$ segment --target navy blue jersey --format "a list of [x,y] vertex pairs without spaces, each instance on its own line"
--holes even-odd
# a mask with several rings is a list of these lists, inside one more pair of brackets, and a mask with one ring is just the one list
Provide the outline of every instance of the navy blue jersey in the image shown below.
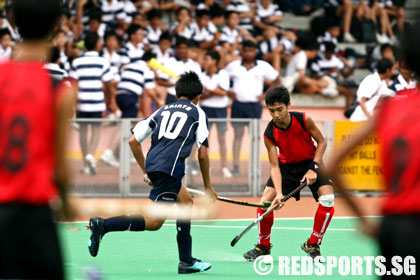
[[179,179],[183,177],[185,173],[185,159],[190,155],[194,142],[199,149],[202,144],[208,147],[207,138],[209,134],[206,115],[202,109],[187,100],[181,99],[169,105],[165,105],[150,116],[144,120],[140,121],[132,130],[136,140],[140,143],[151,134],[152,144],[147,155],[145,164],[147,173],[159,171]]

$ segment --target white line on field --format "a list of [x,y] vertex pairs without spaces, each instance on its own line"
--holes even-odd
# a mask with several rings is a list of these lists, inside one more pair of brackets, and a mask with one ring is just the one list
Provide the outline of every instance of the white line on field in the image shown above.
[[[239,226],[219,225],[194,225],[194,224],[190,226],[192,227],[201,228],[240,228],[242,229],[246,226]],[[275,227],[275,226],[271,228],[273,229],[284,230],[313,230],[313,228],[292,227]],[[328,228],[328,231],[356,231],[356,229],[342,229],[332,228]],[[164,224],[164,226],[176,226],[176,224],[175,224],[167,223],[169,224]]]

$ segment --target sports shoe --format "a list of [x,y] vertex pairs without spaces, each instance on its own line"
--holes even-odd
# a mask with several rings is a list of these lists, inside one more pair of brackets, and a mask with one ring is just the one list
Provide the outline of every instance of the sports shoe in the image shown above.
[[96,167],[96,161],[94,157],[90,154],[87,154],[85,158],[86,163],[90,170],[90,174],[95,175],[96,175],[97,172]]
[[211,264],[209,263],[202,262],[202,261],[195,258],[193,258],[193,260],[192,264],[190,264],[180,261],[178,268],[178,273],[181,274],[189,274],[193,273],[202,272],[209,270],[211,268]]
[[110,166],[115,168],[119,168],[120,164],[116,159],[111,150],[107,149],[101,154],[100,160]]
[[232,178],[233,176],[229,169],[227,167],[223,167],[222,170],[222,174],[224,178]]
[[317,256],[321,256],[320,250],[320,246],[317,244],[309,244],[309,239],[301,245],[301,249],[307,253],[308,255],[309,256],[313,258],[311,259],[315,259]]
[[90,170],[89,166],[85,164],[85,166],[84,164],[80,170],[80,173],[85,174],[85,175],[90,174]]
[[92,233],[88,242],[88,248],[91,255],[91,256],[96,257],[98,252],[100,243],[105,233],[104,226],[103,228],[104,219],[99,217],[92,217],[89,222],[89,226],[91,230]]
[[349,33],[344,33],[343,36],[343,41],[349,43],[355,43],[356,41],[356,39]]
[[231,173],[233,177],[236,177],[240,175],[240,171],[238,166],[235,166]]
[[271,251],[272,246],[270,243],[270,248],[268,248],[260,244],[256,244],[255,248],[247,252],[243,255],[246,260],[249,261],[253,261],[259,257],[259,256],[266,255],[270,255],[270,251]]

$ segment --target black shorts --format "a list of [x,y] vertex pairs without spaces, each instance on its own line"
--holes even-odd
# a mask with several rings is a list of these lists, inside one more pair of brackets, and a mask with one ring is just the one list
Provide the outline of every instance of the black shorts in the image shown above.
[[176,202],[178,195],[181,188],[182,184],[181,180],[173,177],[168,174],[161,172],[151,172],[147,173],[149,178],[153,183],[153,187],[149,194],[149,198],[154,201]]
[[133,94],[129,94],[121,93],[116,96],[116,102],[122,113],[122,118],[136,118],[139,110],[137,105],[139,98],[137,95]]
[[6,278],[7,279],[63,279],[63,266],[61,252],[55,226],[49,206],[35,206],[23,204],[0,204],[0,279]]
[[231,118],[253,118],[260,119],[262,114],[262,107],[261,103],[257,102],[242,102],[234,101],[232,104],[232,109]]
[[[222,118],[226,119],[227,117],[227,108],[217,108],[202,106],[202,109],[206,114],[208,118]],[[215,122],[217,127],[218,132],[225,132],[227,129],[227,123],[225,122]]]
[[[301,180],[308,170],[313,160],[308,161],[304,161],[296,164],[280,164],[280,169],[282,177],[282,190],[284,196],[288,194],[299,186]],[[316,170],[317,175],[317,180],[311,185],[309,187],[315,200],[318,201],[318,190],[321,186],[328,185],[332,185],[331,179],[322,176],[318,170]],[[266,187],[275,187],[270,176],[266,183]],[[300,191],[297,194],[293,196],[296,200],[300,200]]]
[[[395,215],[388,215],[384,216],[380,229],[378,239],[382,256],[386,258],[387,261],[385,265],[388,272],[393,268],[391,261],[393,256],[399,256],[403,258],[407,256],[413,256],[416,260],[416,266],[419,267],[420,257],[420,212],[417,216]],[[398,276],[398,279],[418,279],[419,270],[417,269],[416,273],[418,277],[414,276],[408,277],[404,275]],[[388,276],[385,274],[381,279],[397,279],[397,276]]]
[[[77,114],[77,118],[81,118],[88,119],[90,118],[97,119],[103,118],[102,117],[103,112],[84,112],[78,111]],[[100,126],[101,124],[101,122],[79,122],[80,125],[85,125],[90,124],[94,126]]]

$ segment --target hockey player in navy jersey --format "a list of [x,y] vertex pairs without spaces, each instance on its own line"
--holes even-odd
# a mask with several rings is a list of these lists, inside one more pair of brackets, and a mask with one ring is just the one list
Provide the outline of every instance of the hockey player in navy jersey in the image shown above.
[[[152,201],[159,201],[174,202],[186,205],[192,204],[192,198],[181,182],[185,172],[185,159],[190,155],[193,145],[197,145],[199,162],[206,192],[214,199],[217,195],[210,183],[208,149],[208,134],[207,117],[201,108],[196,106],[203,91],[203,87],[196,72],[187,72],[181,75],[175,86],[177,101],[169,105],[164,106],[147,118],[139,122],[132,130],[133,134],[129,141],[130,146],[135,158],[143,172],[145,181],[152,186],[149,197]],[[114,231],[142,231],[147,230],[154,231],[160,229],[165,220],[136,215],[120,216],[105,219],[96,216],[90,219],[90,227],[92,231],[88,246],[92,256],[96,256],[102,239],[106,233]],[[203,262],[191,256],[192,240],[190,233],[191,222],[177,221],[177,239],[180,262],[178,268],[178,273],[183,274],[206,271],[211,268],[211,264]],[[145,159],[141,144],[147,136],[151,136],[151,146]]]

